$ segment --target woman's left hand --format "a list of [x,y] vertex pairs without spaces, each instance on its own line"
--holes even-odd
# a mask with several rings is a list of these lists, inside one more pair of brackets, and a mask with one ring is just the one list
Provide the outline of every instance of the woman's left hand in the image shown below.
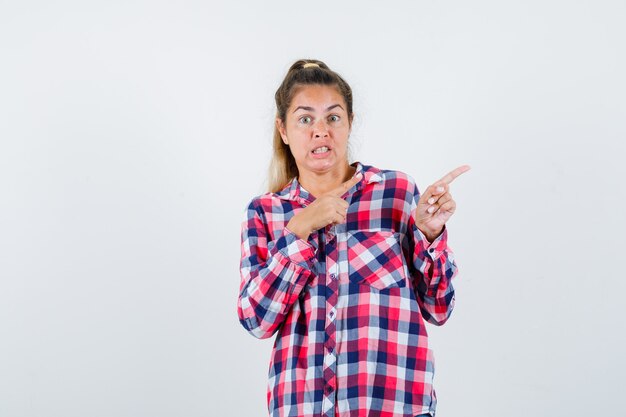
[[434,241],[441,233],[445,224],[455,211],[456,205],[449,191],[449,184],[457,177],[471,168],[467,165],[463,165],[450,172],[430,186],[421,194],[416,208],[413,214],[414,216],[416,225],[422,232],[430,242]]

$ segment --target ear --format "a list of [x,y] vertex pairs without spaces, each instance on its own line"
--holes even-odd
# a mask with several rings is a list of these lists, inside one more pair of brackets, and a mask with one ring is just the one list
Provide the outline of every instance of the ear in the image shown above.
[[286,130],[283,122],[280,118],[276,118],[275,124],[276,122],[276,127],[278,130],[281,136],[284,143],[288,145],[288,141],[286,133]]

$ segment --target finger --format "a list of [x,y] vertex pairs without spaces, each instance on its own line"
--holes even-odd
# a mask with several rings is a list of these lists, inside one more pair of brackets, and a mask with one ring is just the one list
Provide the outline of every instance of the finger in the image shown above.
[[456,204],[454,200],[451,200],[440,206],[438,211],[433,214],[437,214],[442,213],[449,212],[447,213],[453,214],[454,213],[456,208]]
[[362,173],[358,173],[358,174],[354,176],[340,185],[340,186],[330,191],[328,195],[339,197],[343,196],[348,190],[361,181],[362,177]]
[[346,218],[346,211],[337,211],[336,214],[336,220],[338,223],[342,223],[345,222]]
[[335,207],[336,212],[345,217],[345,216],[347,213],[349,206],[349,204],[343,200],[339,200],[345,204],[340,204],[340,205]]
[[[451,194],[448,192],[438,197],[431,197],[428,201],[430,205],[427,209],[427,212],[430,208],[431,207],[435,207],[435,210],[431,211],[432,212],[433,212],[441,206],[451,200],[452,198]],[[431,200],[436,200],[431,203],[430,204]]]
[[438,181],[436,182],[444,182],[445,184],[449,184],[456,178],[465,172],[466,172],[472,168],[468,165],[463,165],[458,167],[451,171],[443,177]]
[[315,200],[315,201],[318,205],[322,205],[329,208],[329,210],[336,207],[340,207],[346,209],[347,209],[350,205],[346,200],[336,196],[332,196],[325,193],[323,196]]
[[334,211],[328,218],[327,224],[334,225],[340,224],[345,222],[346,218],[345,214],[340,212],[341,211]]
[[447,192],[449,187],[446,183],[442,182],[438,182],[429,186],[425,191],[420,197],[420,201],[424,202],[421,204],[433,204],[438,199],[440,195],[442,195]]
[[332,199],[329,203],[329,210],[332,210],[338,212],[343,212],[345,213],[348,209],[350,205],[347,201],[339,197],[328,197],[327,195],[327,198],[332,198]]
[[447,192],[449,188],[449,184],[457,177],[463,173],[468,171],[471,167],[468,165],[462,165],[451,171],[439,180],[437,181],[428,188],[425,193],[424,193],[428,200],[429,204],[431,204],[432,198],[434,196]]
[[446,197],[446,201],[452,197],[448,191],[448,189],[447,191],[448,186],[443,186],[444,191],[443,189],[442,193],[444,194],[438,194],[436,187],[434,192],[430,193],[432,195],[427,199],[429,200],[424,200],[429,204],[434,204],[438,202],[440,203],[440,204],[444,202],[440,200],[445,197]]

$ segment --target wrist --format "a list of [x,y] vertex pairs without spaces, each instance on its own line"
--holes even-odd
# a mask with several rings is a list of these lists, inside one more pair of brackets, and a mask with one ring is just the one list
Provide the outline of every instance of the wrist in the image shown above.
[[296,217],[293,217],[288,223],[286,227],[295,234],[298,238],[302,239],[307,240],[311,232],[309,228],[301,223]]
[[417,226],[429,243],[431,243],[441,235],[443,231],[443,227],[437,231],[429,230],[429,229],[418,226]]

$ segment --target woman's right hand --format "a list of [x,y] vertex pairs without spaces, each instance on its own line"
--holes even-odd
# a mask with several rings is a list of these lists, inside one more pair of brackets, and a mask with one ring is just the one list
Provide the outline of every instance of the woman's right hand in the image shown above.
[[293,232],[300,238],[306,240],[311,233],[330,224],[338,224],[346,221],[347,210],[349,205],[342,197],[348,190],[362,179],[362,174],[359,173],[335,189],[328,192],[317,198],[313,203],[302,210],[291,218],[286,227]]

